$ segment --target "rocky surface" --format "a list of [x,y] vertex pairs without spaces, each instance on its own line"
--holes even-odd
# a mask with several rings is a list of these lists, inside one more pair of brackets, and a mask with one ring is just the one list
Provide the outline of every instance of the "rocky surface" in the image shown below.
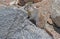
[[41,0],[15,0],[15,3],[12,4],[16,4],[20,6],[24,6],[26,3],[30,2],[35,3],[43,1]]
[[60,6],[59,8],[60,4],[60,0],[53,0],[52,9],[52,13],[51,17],[54,24],[54,30],[58,32],[56,33],[60,33]]
[[0,39],[51,39],[53,38],[49,35],[48,34],[46,31],[37,27],[27,19],[27,15],[25,11],[22,10],[22,7],[21,9],[17,9],[9,7],[6,7],[0,6]]
[[51,19],[52,17],[53,21],[57,26],[58,27],[60,27],[60,6],[59,8],[60,4],[60,0],[55,0],[53,1],[52,10],[52,14]]

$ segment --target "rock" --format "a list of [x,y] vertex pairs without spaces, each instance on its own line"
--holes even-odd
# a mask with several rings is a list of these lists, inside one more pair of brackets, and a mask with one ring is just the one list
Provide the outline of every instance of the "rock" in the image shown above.
[[[23,10],[18,10],[7,7],[2,7],[4,6],[0,7],[0,37],[3,38],[4,38],[4,37],[8,32],[10,27],[14,25],[12,24],[16,21],[15,20],[19,19],[17,17],[17,15],[22,15],[20,16],[23,17],[23,16],[26,17],[28,15],[24,13],[26,12],[21,11]],[[23,20],[22,18],[20,19]],[[19,13],[20,13],[21,14],[19,14]]]
[[13,2],[13,4],[16,4],[20,6],[24,6],[26,3],[30,2],[35,3],[43,1],[41,0],[16,0],[12,2],[11,1],[10,6]]
[[8,4],[13,0],[0,0],[0,4],[6,5],[10,5]]
[[[23,37],[24,39],[45,39],[45,37],[47,38],[48,37],[48,39],[53,39],[49,37],[48,34],[46,34],[47,36],[44,36],[44,34],[46,33],[43,29],[42,32],[40,31],[41,29],[37,28],[34,24],[31,23],[29,20],[25,20],[25,22],[21,25],[21,27],[17,27],[16,30],[14,30],[14,32],[12,32],[13,29],[15,28],[12,28],[11,33],[10,34],[8,34],[8,38],[7,39],[14,39],[15,38],[15,39],[22,39]],[[42,33],[42,32],[44,32]],[[22,27],[23,26],[23,27]],[[38,34],[39,33],[39,34]],[[43,34],[44,33],[44,34]],[[42,34],[43,34],[43,35]]]
[[53,3],[52,10],[53,8],[51,17],[53,21],[57,26],[58,27],[60,27],[60,6],[59,8],[60,4],[60,0],[54,0]]
[[60,34],[55,31],[53,26],[48,24],[47,25],[45,28],[45,29],[49,34],[53,36],[54,39],[60,39]]
[[53,38],[49,35],[48,35],[46,31],[37,27],[27,19],[27,15],[25,11],[23,11],[20,9],[16,9],[9,7],[2,7],[4,6],[0,7],[0,39],[51,39]]
[[53,21],[54,24],[56,24],[56,27],[60,27],[60,16],[56,16],[56,18],[53,18],[51,17]]

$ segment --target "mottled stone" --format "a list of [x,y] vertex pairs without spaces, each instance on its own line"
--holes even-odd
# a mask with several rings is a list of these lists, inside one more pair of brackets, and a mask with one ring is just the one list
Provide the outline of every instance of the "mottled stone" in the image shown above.
[[26,20],[27,16],[26,12],[22,11],[22,9],[16,9],[8,7],[2,7],[4,6],[0,7],[0,39],[51,39],[53,38],[49,35],[48,34],[45,30],[38,28],[32,23],[27,19]]
[[[10,27],[13,26],[13,25],[16,19],[17,21],[18,18],[18,16],[20,20],[22,22],[21,20],[24,20],[26,18],[23,18],[27,16],[27,14],[24,14],[26,13],[21,10],[14,9],[7,7],[5,7],[1,6],[0,9],[0,37],[4,38],[3,37],[8,33]],[[21,16],[20,18],[19,16]]]
[[[38,28],[28,20],[26,19],[22,25],[20,23],[21,27],[17,27],[15,31],[8,34],[8,38],[6,39],[53,39],[42,29],[40,29]],[[22,28],[22,26],[23,26],[23,27]],[[12,27],[12,29],[13,29],[13,28]],[[21,28],[21,29],[20,30],[20,28]],[[42,30],[42,31],[41,32],[41,30]]]
[[57,26],[58,27],[60,27],[60,0],[54,0],[53,2],[52,9],[52,13],[51,17],[53,21]]
[[30,2],[35,3],[43,1],[41,0],[16,0],[12,2],[11,2],[10,6],[12,4],[16,4],[20,6],[24,6],[26,3]]

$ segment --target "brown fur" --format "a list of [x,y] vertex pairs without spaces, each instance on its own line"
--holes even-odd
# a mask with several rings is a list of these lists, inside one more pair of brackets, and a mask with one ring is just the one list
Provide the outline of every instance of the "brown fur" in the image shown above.
[[[47,21],[52,24],[52,20],[50,19],[51,11],[51,2],[53,1],[47,0],[41,0],[43,1],[33,4],[32,4],[34,8],[38,9],[37,15],[38,13],[37,17],[38,16],[37,20],[36,20],[33,18],[36,22],[36,25],[41,28],[44,28],[46,25]],[[28,15],[30,16],[31,19],[32,16],[29,15],[33,14],[32,12],[31,14],[31,11],[29,12],[30,9],[28,9],[28,13],[29,11]],[[34,13],[34,15],[35,14],[37,13]],[[29,5],[29,4],[28,3],[28,5]],[[32,7],[32,6],[31,5],[31,7]]]
[[[37,23],[38,27],[43,28],[47,25],[44,25],[48,22],[46,21],[50,22],[51,21],[50,18],[49,18],[51,14],[51,9],[52,11],[51,6],[52,1],[50,0],[41,0],[43,1],[33,4],[33,6],[34,6],[39,10],[38,13],[38,18],[39,16],[38,20],[39,19]],[[53,22],[51,22],[51,23],[52,23]]]
[[[51,26],[48,25],[48,26],[46,25],[48,20],[48,21],[50,24],[53,24],[52,19],[50,18],[50,15],[51,15],[51,10],[52,10],[52,0],[43,0],[42,2],[36,3],[34,5],[40,11],[38,11],[38,16],[39,18],[38,18],[39,20],[37,22],[38,27],[43,28],[50,34],[53,36],[54,39],[59,39],[60,38],[60,34],[55,31],[54,28],[51,28]],[[53,26],[52,27],[53,27]]]

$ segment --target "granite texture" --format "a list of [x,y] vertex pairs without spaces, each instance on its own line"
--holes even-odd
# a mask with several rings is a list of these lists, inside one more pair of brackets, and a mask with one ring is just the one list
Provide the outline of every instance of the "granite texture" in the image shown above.
[[27,15],[25,11],[23,11],[21,7],[21,9],[15,9],[10,7],[6,7],[0,6],[0,39],[51,39],[53,38],[49,35],[48,34],[46,31],[37,27],[31,22],[27,19]]

